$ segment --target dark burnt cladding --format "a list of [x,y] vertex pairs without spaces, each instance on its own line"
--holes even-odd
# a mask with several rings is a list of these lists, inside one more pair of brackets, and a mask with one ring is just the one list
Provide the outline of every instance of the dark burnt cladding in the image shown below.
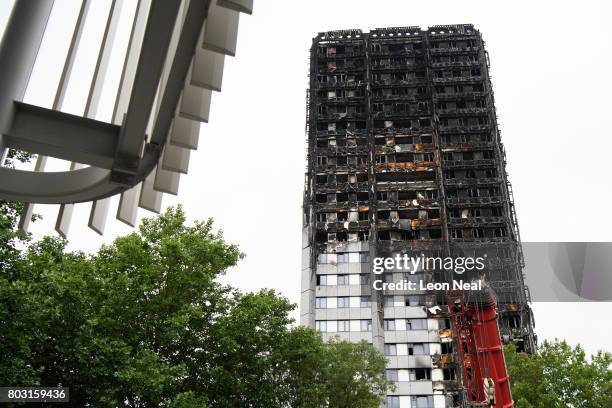
[[[379,28],[371,31],[343,30],[319,33],[313,40],[310,56],[310,85],[307,104],[308,164],[304,203],[304,221],[307,228],[313,270],[319,253],[330,252],[330,245],[368,240],[369,259],[401,253],[423,252],[487,257],[486,279],[498,297],[502,337],[505,342],[515,341],[526,351],[534,351],[533,320],[523,276],[523,260],[511,186],[505,170],[505,154],[497,123],[488,57],[481,34],[471,25],[432,26],[424,31],[418,27]],[[446,300],[439,294],[428,297],[428,305],[439,305],[444,314]],[[434,273],[431,280],[448,279]],[[383,314],[382,301],[378,300]]]

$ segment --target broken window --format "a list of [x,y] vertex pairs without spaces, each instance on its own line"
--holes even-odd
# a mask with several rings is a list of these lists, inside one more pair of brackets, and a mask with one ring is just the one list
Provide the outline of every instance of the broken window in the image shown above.
[[388,199],[388,192],[384,191],[381,191],[377,192],[377,200],[382,201],[387,201]]
[[442,230],[439,228],[436,228],[428,230],[430,239],[440,239],[442,236]]
[[431,380],[431,369],[429,368],[416,368],[412,370],[411,374],[411,380],[421,381],[424,380]]
[[434,154],[432,153],[424,153],[421,155],[422,161],[427,162],[433,162],[434,160]]
[[498,227],[494,229],[494,236],[497,237],[503,237],[507,236],[506,228],[504,227]]
[[456,229],[451,229],[451,238],[457,239],[462,238],[463,238],[463,233],[462,229],[458,229],[454,228]]
[[369,199],[368,193],[366,192],[358,192],[356,195],[357,201],[368,201]]
[[413,295],[409,296],[406,296],[404,302],[405,306],[419,306],[424,305],[424,299],[423,295]]
[[454,368],[444,368],[443,371],[443,380],[449,381],[456,380],[457,378],[456,372]]
[[441,343],[441,354],[451,354],[454,352],[453,343],[451,342],[443,342],[445,343]]

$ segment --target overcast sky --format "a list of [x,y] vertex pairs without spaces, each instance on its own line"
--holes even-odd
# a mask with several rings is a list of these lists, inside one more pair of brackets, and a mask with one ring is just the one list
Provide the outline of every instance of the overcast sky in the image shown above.
[[[192,154],[188,175],[181,178],[179,197],[164,196],[164,206],[182,203],[190,220],[213,217],[229,241],[238,243],[248,257],[228,275],[228,281],[247,291],[272,286],[297,304],[300,291],[301,205],[305,165],[305,142],[304,127],[309,45],[317,32],[335,29],[377,27],[473,23],[483,34],[490,57],[497,112],[507,155],[509,177],[513,184],[522,241],[612,241],[612,217],[608,216],[612,195],[609,162],[612,149],[611,76],[612,7],[610,1],[416,1],[314,0],[307,1],[255,0],[254,15],[241,17],[236,58],[226,58],[222,93],[214,93],[209,123],[202,125],[199,150]],[[612,314],[612,304],[534,303],[537,335],[542,339],[558,337],[581,343],[590,351],[610,347],[611,328],[600,324]],[[48,29],[48,40],[44,42],[26,102],[49,106],[61,67],[57,58],[67,47],[70,25],[65,22],[74,21],[79,3],[75,0],[57,0]],[[90,204],[78,204],[70,235],[70,248],[91,251],[132,229],[111,218],[103,238],[86,227]],[[37,238],[52,231],[58,207],[38,205],[35,210],[46,217],[31,228]],[[81,105],[86,83],[75,78],[67,98],[67,112]],[[91,49],[80,49],[76,70],[87,72],[94,57]],[[12,0],[0,0],[0,26],[4,25]],[[99,118],[108,120],[112,106],[109,92]],[[90,37],[93,42],[103,26],[90,20]],[[108,8],[109,0],[95,0],[98,16]],[[114,63],[108,80],[117,82],[120,66]],[[127,0],[125,24],[136,2]],[[51,162],[51,169],[67,169],[67,164]],[[120,25],[126,39],[126,25]],[[139,215],[151,215],[141,209]]]

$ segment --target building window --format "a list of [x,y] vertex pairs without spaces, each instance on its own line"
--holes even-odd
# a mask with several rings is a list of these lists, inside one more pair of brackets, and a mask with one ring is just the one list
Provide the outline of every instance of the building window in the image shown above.
[[452,381],[450,380],[455,380],[457,379],[456,372],[454,369],[450,368],[447,368],[443,369],[443,380]]
[[419,295],[414,295],[412,296],[407,296],[405,299],[405,306],[419,306],[424,304],[423,300],[423,296]]
[[396,369],[388,369],[390,370],[386,370],[387,379],[391,381],[398,381],[398,370]]
[[413,344],[408,346],[408,354],[411,355],[429,355],[429,344],[427,343],[422,343],[418,344]]
[[363,263],[369,263],[369,254],[364,252],[361,252],[360,255],[360,262]]
[[417,368],[413,370],[412,371],[411,380],[420,381],[431,380],[431,369],[427,368]]
[[316,308],[319,309],[323,309],[327,308],[327,298],[321,297],[317,297],[315,301]]
[[360,307],[362,308],[366,308],[370,306],[370,297],[368,296],[361,296],[360,299]]
[[395,321],[394,319],[385,319],[383,323],[383,327],[385,331],[394,331],[396,330]]
[[328,281],[328,276],[326,275],[318,275],[317,278],[317,285],[322,286],[326,286]]
[[321,332],[326,332],[327,330],[327,326],[326,321],[316,321],[315,324],[316,331]]
[[451,238],[456,238],[454,239],[463,238],[463,231],[460,229],[451,229]]
[[427,323],[426,319],[409,319],[407,322],[407,330],[426,330],[427,328]]
[[360,281],[361,285],[369,285],[370,283],[370,276],[367,274],[361,274],[360,277]]
[[400,400],[399,396],[388,396],[387,399],[387,408],[400,408]]
[[388,356],[396,356],[397,354],[397,345],[395,344],[385,344],[384,349],[385,355]]
[[337,322],[338,326],[338,332],[349,332],[350,330],[350,324],[349,320],[340,320]]
[[337,278],[337,285],[339,286],[348,285],[349,283],[349,279],[348,275],[338,275]]
[[339,308],[348,308],[349,306],[349,297],[338,297],[338,301],[337,306]]
[[371,332],[372,330],[372,320],[368,319],[369,320],[361,320],[360,323],[360,331],[365,332]]
[[337,262],[338,264],[343,263],[349,263],[349,254],[347,253],[338,253],[337,256]]
[[411,408],[434,408],[433,401],[433,396],[412,396],[411,399]]

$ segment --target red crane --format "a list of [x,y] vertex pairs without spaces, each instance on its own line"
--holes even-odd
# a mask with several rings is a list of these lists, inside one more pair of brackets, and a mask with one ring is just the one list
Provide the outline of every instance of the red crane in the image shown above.
[[458,352],[462,367],[463,382],[467,392],[468,406],[478,407],[513,408],[514,404],[512,399],[499,328],[497,321],[497,305],[496,298],[491,288],[485,285],[482,291],[447,291],[447,299],[453,328],[457,336]]

